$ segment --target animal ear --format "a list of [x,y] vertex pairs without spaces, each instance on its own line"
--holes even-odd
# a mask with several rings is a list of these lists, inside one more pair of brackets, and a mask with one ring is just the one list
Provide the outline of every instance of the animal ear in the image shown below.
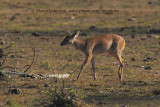
[[80,32],[81,31],[77,31],[75,34],[75,37],[78,37]]
[[67,34],[70,36],[74,33],[70,30],[71,31],[67,31]]

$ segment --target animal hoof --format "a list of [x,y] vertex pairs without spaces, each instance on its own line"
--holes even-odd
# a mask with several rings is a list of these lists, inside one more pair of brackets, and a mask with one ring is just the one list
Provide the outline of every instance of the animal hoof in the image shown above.
[[121,76],[119,74],[119,79],[121,79]]

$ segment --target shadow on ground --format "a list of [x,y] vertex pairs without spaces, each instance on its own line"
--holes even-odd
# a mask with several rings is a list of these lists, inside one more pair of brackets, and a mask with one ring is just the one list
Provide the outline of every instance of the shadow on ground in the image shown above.
[[112,95],[96,94],[98,95],[90,95],[85,99],[83,100],[88,104],[93,104],[93,102],[98,106],[112,107],[117,106],[115,107],[119,106],[122,107],[131,106],[135,106],[139,107],[137,106],[148,107],[155,107],[160,105],[160,98],[159,96],[155,97],[141,97],[135,98],[137,97],[133,98],[134,97],[130,98],[123,96],[124,97],[120,96],[116,96],[116,94]]
[[[149,26],[133,26],[129,27],[113,28],[114,29],[108,28],[99,28],[95,26],[91,26],[87,29],[77,29],[81,31],[81,35],[80,33],[81,36],[98,35],[108,33],[113,33],[118,34],[123,36],[124,34],[124,36],[127,35],[133,36],[134,34],[134,36],[140,34],[160,34],[160,30],[157,28],[152,28]],[[54,31],[55,30],[51,31],[23,31],[25,32],[17,31],[10,31],[2,32],[1,30],[0,35],[5,35],[6,33],[19,34],[19,33],[23,35],[29,34],[35,36],[49,35],[50,36],[62,36],[66,35],[66,30]]]

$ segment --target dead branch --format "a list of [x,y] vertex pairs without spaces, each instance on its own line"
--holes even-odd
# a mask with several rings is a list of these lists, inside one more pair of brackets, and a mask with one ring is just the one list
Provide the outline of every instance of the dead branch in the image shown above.
[[15,45],[15,43],[12,43],[12,44],[4,48],[0,48],[0,50],[4,50],[9,48]]
[[30,69],[33,64],[35,57],[35,48],[32,48],[34,53],[33,56],[33,58],[31,63],[29,67],[25,70],[24,69],[24,73],[25,73]]
[[[57,78],[55,79],[61,78],[66,79],[64,78],[69,78],[70,76],[70,74],[37,74],[39,75],[32,73],[26,73],[17,71],[13,70],[15,71],[4,70],[2,69],[1,73],[11,75],[17,75],[21,77],[25,77],[38,78],[38,77],[43,78]],[[62,88],[64,89],[64,82],[63,80]]]
[[0,67],[2,70],[2,67],[5,62],[7,58],[8,54],[12,53],[13,52],[8,52],[8,53],[4,55],[4,53],[2,57],[5,56],[4,60],[1,62]]
[[3,56],[3,52],[1,48],[0,50],[0,58],[4,57]]
[[6,60],[7,56],[6,54],[5,57],[3,61],[0,66],[1,67],[2,67]]
[[15,69],[13,70],[17,69],[21,69],[16,67],[4,66],[6,67],[1,67],[0,69],[4,69],[6,68]]
[[15,45],[15,44],[16,43],[12,44],[4,48],[0,48],[0,58],[2,58],[4,56],[3,51],[4,50],[9,48]]

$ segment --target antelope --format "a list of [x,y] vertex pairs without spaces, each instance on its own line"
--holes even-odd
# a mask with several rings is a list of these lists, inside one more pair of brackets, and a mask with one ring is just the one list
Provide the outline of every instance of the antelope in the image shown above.
[[74,33],[70,31],[63,41],[61,42],[61,46],[69,45],[70,44],[74,45],[75,48],[78,49],[84,53],[86,57],[86,59],[82,65],[80,69],[79,73],[77,77],[77,81],[79,77],[84,68],[85,68],[90,61],[91,61],[92,67],[92,69],[94,73],[94,80],[96,80],[95,65],[95,56],[100,54],[105,53],[117,58],[120,64],[120,65],[118,69],[118,76],[121,81],[123,77],[123,73],[124,59],[122,56],[122,52],[125,46],[125,42],[124,38],[118,35],[114,34],[105,34],[103,35],[90,38],[89,38],[85,40],[78,39],[78,38],[80,31],[74,32]]

